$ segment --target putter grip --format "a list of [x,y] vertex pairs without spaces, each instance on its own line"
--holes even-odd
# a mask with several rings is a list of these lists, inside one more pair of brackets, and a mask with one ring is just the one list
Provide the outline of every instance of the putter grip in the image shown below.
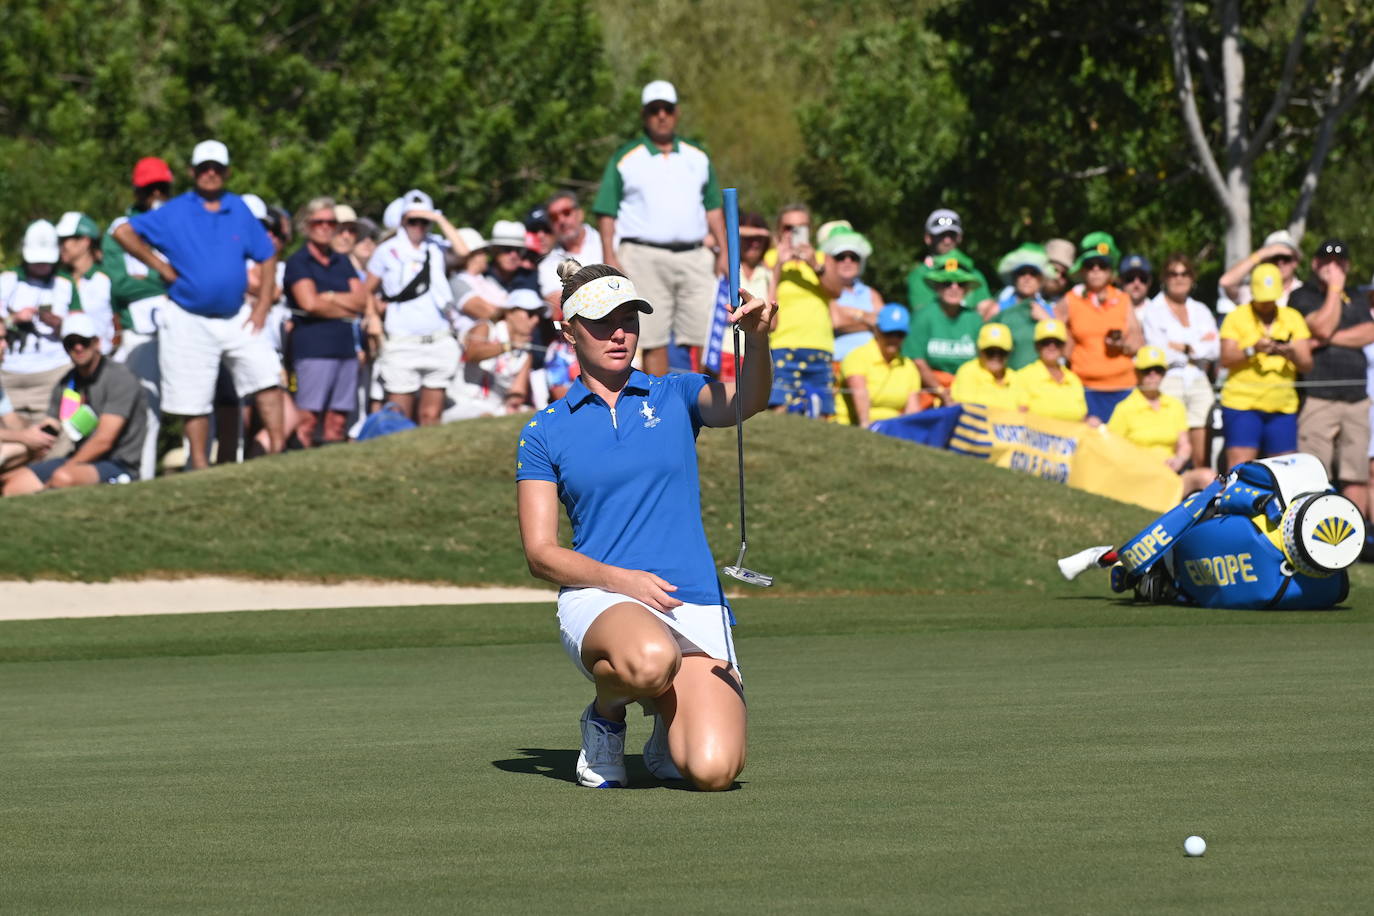
[[722,193],[726,235],[726,244],[728,263],[727,277],[728,281],[729,306],[732,311],[739,306],[740,266],[738,192],[736,188],[724,188]]

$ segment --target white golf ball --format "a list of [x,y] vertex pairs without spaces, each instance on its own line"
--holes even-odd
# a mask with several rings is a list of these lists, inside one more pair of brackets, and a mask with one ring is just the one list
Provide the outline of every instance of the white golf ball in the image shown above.
[[1190,857],[1199,857],[1205,854],[1206,848],[1206,842],[1201,836],[1193,835],[1186,838],[1184,845],[1185,854]]

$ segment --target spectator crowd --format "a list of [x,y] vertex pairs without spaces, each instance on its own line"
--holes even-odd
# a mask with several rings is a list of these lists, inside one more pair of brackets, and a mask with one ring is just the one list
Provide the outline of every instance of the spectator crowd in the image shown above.
[[[656,307],[642,322],[639,354],[645,371],[702,370],[726,256],[720,186],[708,152],[677,133],[679,105],[675,86],[659,79],[642,88],[641,129],[611,155],[588,213],[576,190],[560,190],[521,220],[498,220],[486,231],[457,225],[419,188],[399,194],[375,221],[327,195],[296,203],[296,213],[233,190],[230,149],[213,139],[192,149],[183,193],[169,163],[151,156],[133,164],[130,208],[103,228],[93,215],[70,211],[27,226],[17,266],[0,274],[0,493],[147,479],[157,472],[159,431],[167,417],[180,419],[186,468],[365,438],[393,429],[540,409],[566,391],[579,368],[559,330],[562,259],[620,267]],[[935,407],[972,403],[1100,426],[1139,445],[1194,484],[1242,460],[1300,450],[1317,455],[1345,494],[1369,512],[1371,401],[1374,384],[1374,293],[1352,281],[1350,252],[1340,239],[1327,239],[1309,253],[1283,229],[1221,274],[1214,305],[1206,303],[1189,255],[1131,253],[1108,231],[1020,244],[985,274],[967,253],[965,221],[954,209],[935,208],[917,228],[926,251],[907,273],[904,301],[891,301],[863,278],[874,246],[843,218],[815,226],[808,206],[796,202],[769,219],[754,211],[741,214],[741,286],[777,302],[772,409],[861,426]],[[709,369],[729,378],[735,369],[728,355]]]

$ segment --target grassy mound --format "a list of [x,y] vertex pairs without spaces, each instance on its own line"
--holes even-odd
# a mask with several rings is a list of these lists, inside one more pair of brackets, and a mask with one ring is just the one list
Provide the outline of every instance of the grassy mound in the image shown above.
[[[513,450],[522,419],[503,418],[418,430],[363,444],[304,452],[124,487],[107,487],[0,501],[0,529],[7,534],[0,556],[0,577],[96,580],[131,576],[213,574],[325,580],[362,577],[491,585],[529,584],[515,521]],[[963,458],[853,429],[770,415],[751,420],[747,429],[750,566],[777,576],[776,593],[893,593],[977,591],[1006,586],[1063,589],[1052,559],[1086,545],[1121,541],[1150,519],[1149,512]],[[732,563],[738,544],[734,430],[704,430],[700,439],[704,523],[718,561]]]

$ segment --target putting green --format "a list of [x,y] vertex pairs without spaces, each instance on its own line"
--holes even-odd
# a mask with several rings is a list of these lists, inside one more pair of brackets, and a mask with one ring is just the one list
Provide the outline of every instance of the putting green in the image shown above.
[[[752,601],[742,613],[739,643],[751,705],[751,759],[738,790],[712,796],[658,787],[637,759],[648,720],[631,719],[631,774],[645,790],[591,792],[569,782],[577,745],[577,716],[590,694],[552,637],[514,621],[496,637],[478,630],[463,644],[471,608],[453,612],[449,629],[430,628],[422,611],[340,611],[337,633],[319,612],[162,619],[128,626],[176,628],[160,654],[115,649],[113,657],[0,664],[0,772],[5,773],[5,902],[11,910],[599,911],[644,910],[1027,912],[1098,911],[1262,912],[1365,911],[1374,888],[1366,766],[1371,748],[1369,658],[1374,616],[1364,609],[1321,614],[1219,614],[1001,594],[878,601],[856,609],[851,633],[827,632],[817,602]],[[0,625],[0,644],[71,638],[109,621]],[[1180,844],[1192,832],[1209,840],[1204,859],[1184,859]]]

